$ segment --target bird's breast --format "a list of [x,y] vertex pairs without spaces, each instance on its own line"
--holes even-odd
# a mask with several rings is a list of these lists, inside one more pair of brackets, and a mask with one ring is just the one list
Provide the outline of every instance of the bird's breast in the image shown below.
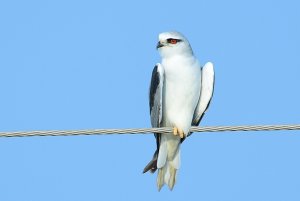
[[195,59],[174,59],[176,60],[165,61],[164,60],[162,64],[165,70],[164,96],[163,101],[163,119],[165,123],[165,126],[177,126],[181,128],[186,131],[190,128],[193,115],[199,99],[200,93],[201,74],[199,62]]

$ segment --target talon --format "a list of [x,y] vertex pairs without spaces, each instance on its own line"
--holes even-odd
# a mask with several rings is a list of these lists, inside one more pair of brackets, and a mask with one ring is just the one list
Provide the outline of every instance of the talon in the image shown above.
[[183,130],[179,129],[177,130],[179,130],[179,134],[180,138],[184,138],[184,134]]
[[176,137],[178,134],[178,129],[179,128],[175,127],[173,129],[173,133]]

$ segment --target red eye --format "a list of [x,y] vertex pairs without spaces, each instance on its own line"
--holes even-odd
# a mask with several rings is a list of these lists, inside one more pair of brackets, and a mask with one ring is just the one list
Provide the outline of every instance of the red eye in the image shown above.
[[177,42],[177,40],[175,39],[171,39],[170,42],[172,44],[176,44]]

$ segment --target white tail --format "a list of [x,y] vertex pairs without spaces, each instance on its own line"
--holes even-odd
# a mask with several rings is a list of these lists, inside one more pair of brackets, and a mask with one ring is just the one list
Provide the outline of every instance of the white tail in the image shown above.
[[164,184],[167,184],[170,190],[172,190],[176,182],[176,173],[180,166],[180,141],[177,136],[171,135],[165,134],[167,135],[162,135],[161,140],[157,163],[158,172],[157,179],[157,185],[159,192],[160,190]]
[[166,184],[167,184],[170,190],[172,190],[176,182],[176,177],[177,169],[172,166],[171,163],[172,162],[167,161],[164,167],[163,167],[158,170],[157,183],[158,190],[160,191],[163,185]]

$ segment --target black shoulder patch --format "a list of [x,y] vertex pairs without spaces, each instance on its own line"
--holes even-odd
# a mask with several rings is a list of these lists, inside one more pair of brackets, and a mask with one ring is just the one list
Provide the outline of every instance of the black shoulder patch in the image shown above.
[[150,111],[154,104],[154,97],[157,90],[157,88],[160,82],[160,78],[159,73],[157,69],[158,69],[158,66],[156,65],[153,70],[152,75],[150,87],[149,100]]

